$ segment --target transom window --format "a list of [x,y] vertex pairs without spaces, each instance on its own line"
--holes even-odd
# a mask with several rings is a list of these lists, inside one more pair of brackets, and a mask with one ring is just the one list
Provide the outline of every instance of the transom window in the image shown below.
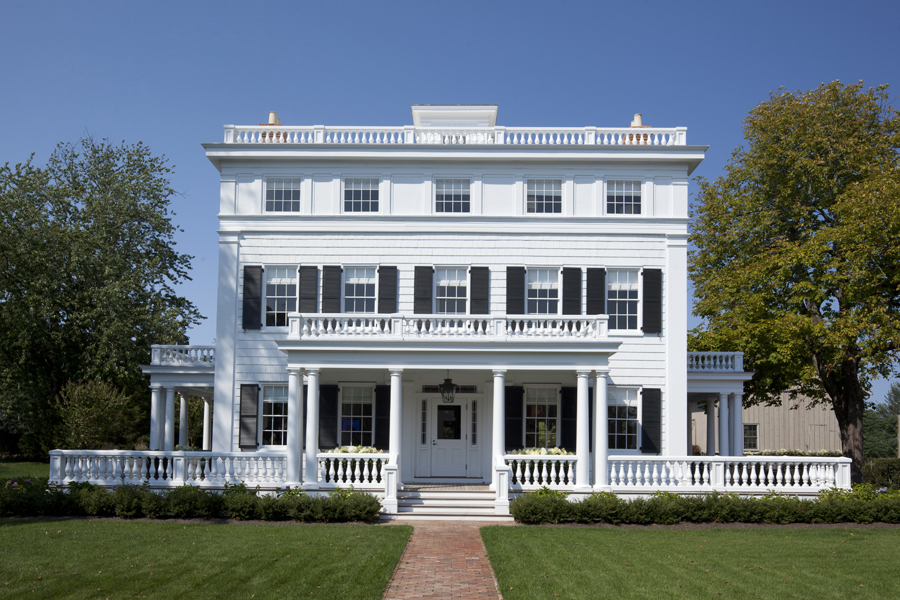
[[558,389],[554,387],[543,388],[539,387],[533,388],[528,387],[526,391],[525,402],[525,440],[524,447],[529,448],[551,448],[557,446],[558,417]]
[[266,180],[266,199],[265,208],[266,212],[300,212],[300,190],[302,179],[298,178],[270,178]]
[[436,179],[435,212],[442,213],[466,213],[470,212],[470,181],[467,179]]
[[268,445],[281,446],[286,445],[287,441],[288,385],[270,385],[263,388],[261,445]]
[[555,269],[528,269],[527,274],[527,314],[558,314],[559,296],[559,271]]
[[373,442],[373,399],[374,395],[372,386],[362,386],[358,387],[342,387],[341,392],[342,400],[341,409],[340,442],[342,446],[371,446]]
[[265,322],[266,326],[287,326],[287,313],[296,312],[297,284],[297,267],[266,267],[266,307]]
[[562,204],[561,195],[561,180],[555,179],[535,179],[527,181],[527,213],[561,213]]
[[607,184],[607,214],[625,214],[623,215],[641,214],[641,181],[609,181]]
[[639,299],[638,272],[634,270],[609,270],[608,275],[607,298],[607,311],[609,316],[608,325],[609,330],[636,330],[638,326],[638,307]]
[[638,450],[639,419],[638,414],[638,390],[634,389],[610,388],[608,392],[608,439],[609,449],[622,450]]
[[379,179],[346,179],[344,183],[344,212],[379,212]]
[[466,314],[467,290],[467,268],[436,268],[436,292],[435,297],[437,314]]
[[345,313],[374,313],[376,297],[376,276],[374,267],[349,267],[344,270],[344,299]]
[[755,451],[759,450],[758,437],[759,424],[743,424],[743,446],[744,450],[751,450]]

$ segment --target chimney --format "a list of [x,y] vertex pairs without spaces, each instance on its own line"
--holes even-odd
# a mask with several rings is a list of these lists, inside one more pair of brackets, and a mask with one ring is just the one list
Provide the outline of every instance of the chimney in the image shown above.
[[269,120],[268,124],[271,125],[281,125],[280,120],[277,115],[277,112],[273,111],[269,112]]
[[642,121],[642,114],[640,113],[636,113],[629,127],[636,128],[644,127]]

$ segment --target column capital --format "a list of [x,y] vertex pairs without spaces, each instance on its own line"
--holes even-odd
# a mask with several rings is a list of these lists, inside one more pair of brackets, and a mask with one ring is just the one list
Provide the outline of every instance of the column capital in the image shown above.
[[289,374],[297,374],[302,375],[304,371],[304,367],[287,366],[287,370]]
[[320,369],[318,368],[313,368],[309,369],[304,369],[305,374],[310,375],[314,375],[318,376]]
[[507,372],[506,369],[493,369],[492,372],[493,376],[503,375]]
[[594,376],[597,377],[608,378],[609,376],[609,369],[608,367],[604,367],[602,368],[598,368],[594,370]]
[[404,370],[403,368],[389,368],[388,370],[391,375],[402,375],[402,374]]
[[591,370],[577,370],[575,375],[579,378],[587,378],[591,376],[592,372]]

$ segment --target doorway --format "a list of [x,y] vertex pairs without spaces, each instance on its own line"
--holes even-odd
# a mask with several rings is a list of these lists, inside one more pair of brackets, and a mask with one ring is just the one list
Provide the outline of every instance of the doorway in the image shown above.
[[480,395],[472,394],[457,394],[452,403],[445,403],[439,396],[428,394],[419,398],[421,415],[418,450],[416,454],[415,476],[425,478],[465,478],[480,477],[482,469],[480,463],[481,459],[477,431],[479,415],[478,410]]

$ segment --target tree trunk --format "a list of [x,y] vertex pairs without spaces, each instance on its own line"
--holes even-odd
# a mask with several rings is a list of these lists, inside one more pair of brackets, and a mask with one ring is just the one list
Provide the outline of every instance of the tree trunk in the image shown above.
[[841,364],[840,386],[825,386],[831,400],[839,426],[843,455],[852,459],[851,472],[852,483],[862,483],[863,451],[863,418],[865,407],[865,395],[859,381],[856,361],[846,360]]

